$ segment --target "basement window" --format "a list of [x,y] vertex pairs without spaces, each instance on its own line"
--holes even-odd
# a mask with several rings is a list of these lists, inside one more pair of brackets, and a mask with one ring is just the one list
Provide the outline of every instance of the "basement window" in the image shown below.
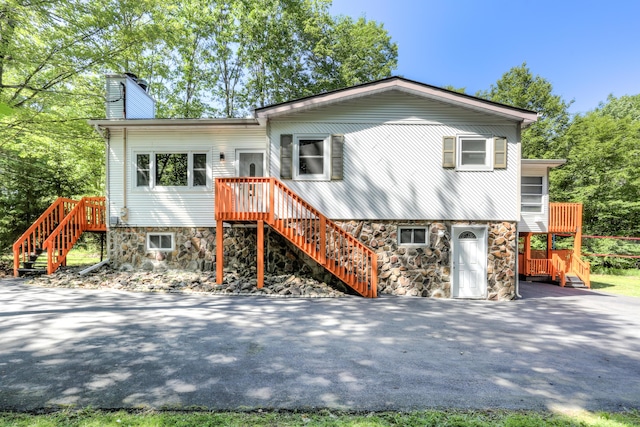
[[147,233],[147,251],[173,251],[175,248],[175,238],[174,233]]
[[399,227],[398,232],[398,244],[403,245],[426,246],[427,242],[427,227]]

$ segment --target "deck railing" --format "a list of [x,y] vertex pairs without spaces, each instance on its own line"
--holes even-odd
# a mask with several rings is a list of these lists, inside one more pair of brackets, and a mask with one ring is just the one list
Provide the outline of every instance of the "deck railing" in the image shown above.
[[65,218],[75,207],[80,202],[66,198],[58,198],[27,230],[13,245],[14,261],[14,276],[17,276],[20,263],[25,263],[33,260],[44,250],[43,247],[45,241]]
[[345,283],[364,296],[371,297],[377,296],[377,257],[376,253],[322,214],[281,182],[274,178],[217,178],[215,189],[215,217],[217,221],[264,221],[279,233]]
[[582,219],[582,204],[578,203],[549,203],[549,226],[548,231],[552,233],[558,233],[563,232],[574,233],[581,227]]
[[47,274],[51,274],[56,271],[58,267],[64,263],[67,255],[81,236],[84,231],[102,231],[106,230],[106,222],[105,224],[106,210],[105,201],[104,197],[92,197],[90,198],[83,198],[63,220],[54,232],[47,239],[44,243],[43,247],[47,254]]
[[529,259],[528,262],[527,269],[528,275],[535,276],[535,275],[550,276],[554,277],[553,271],[553,267],[550,259]]
[[106,231],[106,205],[104,197],[85,197],[79,201],[63,198],[57,199],[25,233],[13,244],[14,258],[14,275],[18,276],[20,265],[28,260],[34,260],[43,252],[47,252],[47,274],[52,274],[61,265],[65,262],[67,255],[82,233],[86,231]]

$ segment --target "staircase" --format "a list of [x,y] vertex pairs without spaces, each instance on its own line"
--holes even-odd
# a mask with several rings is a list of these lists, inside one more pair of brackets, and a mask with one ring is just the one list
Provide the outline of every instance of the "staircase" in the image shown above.
[[58,198],[13,245],[14,259],[14,276],[19,276],[30,273],[51,274],[56,271],[59,266],[65,264],[68,253],[84,232],[106,232],[105,213],[105,197],[86,197],[78,201],[65,198]]
[[[377,298],[377,254],[330,220],[275,178],[248,178],[217,178],[215,189],[215,218],[218,223],[265,223],[347,285],[364,297]],[[221,273],[222,263],[220,258],[216,262]]]

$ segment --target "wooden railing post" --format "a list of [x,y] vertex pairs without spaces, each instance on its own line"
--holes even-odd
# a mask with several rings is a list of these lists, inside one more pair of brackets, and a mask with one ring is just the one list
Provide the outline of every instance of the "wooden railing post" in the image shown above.
[[319,231],[320,235],[319,244],[320,248],[319,249],[319,261],[322,265],[326,265],[326,253],[327,249],[326,242],[326,218],[321,214],[319,222]]
[[274,203],[275,197],[275,180],[272,176],[269,181],[269,193],[268,222],[271,226],[274,223],[275,219],[275,207]]

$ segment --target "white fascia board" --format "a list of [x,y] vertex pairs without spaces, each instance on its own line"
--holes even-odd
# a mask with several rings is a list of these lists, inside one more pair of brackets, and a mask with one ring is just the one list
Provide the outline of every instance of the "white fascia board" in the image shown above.
[[171,129],[191,127],[228,128],[248,128],[265,126],[255,119],[145,119],[113,120],[99,119],[87,121],[90,125],[97,126],[101,128],[128,128],[151,129],[160,128]]
[[486,113],[501,116],[519,122],[526,126],[536,121],[538,117],[537,113],[494,103],[492,102],[434,87],[396,78],[337,91],[318,95],[291,102],[264,108],[254,113],[257,118],[270,118],[328,105],[335,103],[372,95],[392,90],[398,90],[418,96],[435,100]]
[[567,162],[566,159],[521,159],[522,170],[528,169],[545,168],[553,168],[558,167],[563,165]]

